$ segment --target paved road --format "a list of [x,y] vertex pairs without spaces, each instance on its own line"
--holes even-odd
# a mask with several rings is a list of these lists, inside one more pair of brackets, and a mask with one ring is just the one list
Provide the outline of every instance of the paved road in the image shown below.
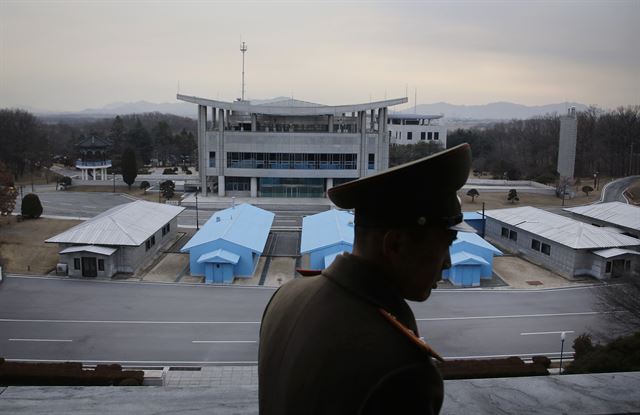
[[634,181],[640,180],[640,176],[630,176],[628,177],[622,178],[610,183],[605,189],[605,193],[603,197],[603,202],[610,202],[617,201],[625,203],[628,203],[626,199],[623,197],[623,193]]
[[[0,355],[10,359],[49,360],[115,361],[130,364],[191,364],[255,362],[257,358],[259,323],[264,308],[274,289],[269,288],[195,286],[126,282],[110,282],[9,276],[0,287]],[[560,351],[559,331],[569,331],[565,350],[569,349],[575,335],[594,328],[606,332],[607,326],[604,316],[593,311],[593,287],[550,291],[506,291],[446,290],[436,291],[428,302],[411,304],[419,324],[421,334],[446,357],[456,357],[545,354],[552,357]]]
[[[118,193],[55,191],[39,191],[38,195],[43,205],[45,215],[90,218],[119,204],[131,202],[134,198]],[[296,205],[294,200],[289,204],[255,204],[259,207],[272,212],[276,214],[273,226],[280,227],[302,227],[302,216],[310,215],[329,209],[327,205],[320,204],[316,205]],[[213,208],[199,208],[197,214],[195,207],[188,207],[178,218],[178,226],[196,227],[196,215],[201,226],[216,212],[229,206],[220,205]],[[20,200],[17,201],[16,211],[20,211]]]

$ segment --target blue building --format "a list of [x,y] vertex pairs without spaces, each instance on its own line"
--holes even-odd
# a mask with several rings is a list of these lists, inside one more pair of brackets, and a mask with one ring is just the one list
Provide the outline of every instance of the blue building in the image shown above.
[[478,234],[482,235],[484,228],[483,230],[485,220],[481,213],[475,212],[463,212],[463,220],[468,224],[474,228],[478,233]]
[[492,279],[493,256],[502,255],[502,252],[486,241],[477,234],[460,232],[450,248],[451,262],[451,268],[443,271],[442,278],[449,280],[454,286],[471,287],[475,287],[480,286],[480,279]]
[[321,270],[327,267],[332,263],[336,256],[344,252],[352,252],[354,237],[354,215],[349,212],[333,209],[303,218],[302,234],[301,239],[301,246],[300,250],[301,254],[309,254],[310,258],[310,268],[316,270]]
[[190,253],[190,274],[196,276],[205,276],[205,283],[222,283],[229,284],[233,282],[234,277],[251,277],[265,246],[275,214],[248,204],[242,204],[215,213],[180,251]]

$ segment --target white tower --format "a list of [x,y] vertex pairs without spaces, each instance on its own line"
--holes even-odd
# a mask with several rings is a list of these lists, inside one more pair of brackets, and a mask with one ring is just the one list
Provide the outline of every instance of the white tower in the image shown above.
[[560,118],[560,130],[559,147],[557,169],[561,177],[571,180],[574,178],[577,134],[577,124],[576,107],[570,107],[567,116]]

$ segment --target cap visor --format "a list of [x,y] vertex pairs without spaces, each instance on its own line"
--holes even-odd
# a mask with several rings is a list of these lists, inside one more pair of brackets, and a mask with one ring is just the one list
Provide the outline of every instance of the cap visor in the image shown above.
[[453,226],[449,227],[450,230],[454,230],[459,232],[476,233],[477,233],[477,230],[465,222],[463,221]]

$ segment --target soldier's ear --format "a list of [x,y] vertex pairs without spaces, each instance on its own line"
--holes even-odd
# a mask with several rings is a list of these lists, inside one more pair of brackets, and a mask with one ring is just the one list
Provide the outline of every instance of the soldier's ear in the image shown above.
[[383,237],[382,244],[382,248],[383,254],[386,258],[390,259],[394,259],[398,257],[400,253],[402,245],[402,234],[397,230],[387,230]]

